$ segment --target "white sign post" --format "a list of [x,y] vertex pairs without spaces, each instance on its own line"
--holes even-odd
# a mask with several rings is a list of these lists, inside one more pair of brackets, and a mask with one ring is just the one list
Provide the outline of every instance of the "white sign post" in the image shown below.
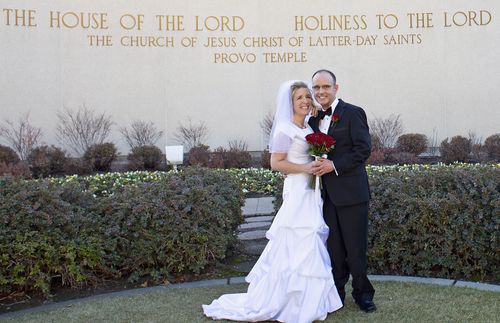
[[181,145],[178,145],[174,146],[166,146],[165,148],[167,164],[169,164],[173,165],[175,171],[176,169],[177,171],[177,165],[182,164],[183,162],[183,146]]

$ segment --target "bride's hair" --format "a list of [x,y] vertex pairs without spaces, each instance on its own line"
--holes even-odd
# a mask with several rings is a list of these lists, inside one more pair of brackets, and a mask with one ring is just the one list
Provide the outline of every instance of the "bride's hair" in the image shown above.
[[311,91],[310,91],[308,86],[305,82],[301,81],[297,81],[292,84],[291,83],[290,90],[291,88],[291,93],[292,99],[296,90],[302,88],[306,88],[311,95]]

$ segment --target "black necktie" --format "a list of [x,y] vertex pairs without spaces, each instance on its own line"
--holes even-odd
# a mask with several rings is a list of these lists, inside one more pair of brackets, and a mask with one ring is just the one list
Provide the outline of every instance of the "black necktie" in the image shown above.
[[321,120],[322,119],[326,116],[325,115],[331,116],[332,112],[332,110],[330,106],[327,110],[324,110],[322,109],[318,111],[318,116]]

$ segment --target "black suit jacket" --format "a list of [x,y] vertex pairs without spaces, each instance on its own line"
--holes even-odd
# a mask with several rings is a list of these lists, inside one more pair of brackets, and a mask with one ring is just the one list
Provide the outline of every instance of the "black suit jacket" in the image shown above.
[[[368,201],[370,198],[370,192],[367,173],[365,167],[365,162],[370,155],[371,149],[371,142],[366,115],[363,109],[340,100],[334,112],[341,118],[336,124],[331,124],[329,128],[328,134],[334,137],[336,141],[336,146],[328,155],[328,159],[332,160],[338,173],[338,177],[333,170],[333,172],[323,175],[323,186],[334,205],[343,206],[352,205]],[[315,132],[319,132],[319,123],[320,119],[316,117],[309,118],[309,124]]]

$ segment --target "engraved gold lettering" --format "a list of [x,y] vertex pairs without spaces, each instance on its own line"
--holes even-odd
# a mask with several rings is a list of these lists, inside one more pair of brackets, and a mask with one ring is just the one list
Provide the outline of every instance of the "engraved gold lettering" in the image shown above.
[[246,47],[255,47],[259,48],[266,47],[279,47],[283,46],[284,37],[280,36],[281,37],[270,37],[261,36],[257,37],[247,37],[243,38],[243,45]]
[[75,28],[90,29],[108,29],[107,20],[107,13],[83,12],[71,12],[49,11],[49,26],[52,28],[66,28],[71,29]]
[[386,28],[387,29],[392,29],[396,27],[397,27],[399,21],[398,17],[394,14],[386,14],[388,15],[382,14],[377,14],[376,16],[378,20],[378,29]]
[[18,9],[14,9],[4,8],[3,11],[5,14],[6,24],[7,26],[26,27],[37,27],[35,19],[36,10]]
[[305,30],[314,31],[319,30],[323,31],[340,30],[348,31],[351,30],[364,30],[367,28],[366,15],[330,15],[328,16],[295,16],[294,25],[295,31],[301,31]]
[[264,52],[263,54],[265,63],[303,63],[307,62],[306,53],[304,52],[283,52],[279,53],[275,52]]
[[163,31],[161,30],[168,31],[182,31],[185,29],[184,24],[184,16],[156,15],[156,19],[158,23],[158,30]]
[[88,35],[87,37],[89,41],[89,46],[94,47],[92,46],[99,47],[106,47],[113,46],[112,40],[112,36],[110,35]]
[[202,46],[207,47],[236,47],[236,38],[234,37],[208,37],[206,43]]
[[149,36],[123,36],[120,40],[120,44],[125,47],[174,47],[174,37],[165,37],[159,36],[161,37]]
[[492,20],[492,16],[490,12],[485,10],[480,10],[479,12],[475,11],[468,11],[466,12],[462,11],[458,11],[452,14],[445,12],[444,15],[444,27],[450,27],[454,26],[459,27],[476,25],[477,26],[484,26],[489,24]]
[[334,35],[336,36],[315,36],[317,37],[310,36],[309,39],[309,46],[314,47],[319,46],[317,47],[338,46],[351,46],[351,36],[340,36]]
[[195,16],[195,31],[240,31],[245,27],[245,22],[243,18],[239,16],[210,16],[203,18],[199,16]]
[[213,62],[216,63],[230,64],[241,63],[254,63],[256,60],[256,55],[253,53],[215,53]]
[[409,19],[409,28],[430,28],[434,27],[432,23],[432,13],[408,13],[407,15]]
[[422,42],[422,38],[421,34],[397,34],[393,35],[384,35],[384,45],[408,45],[421,44]]

